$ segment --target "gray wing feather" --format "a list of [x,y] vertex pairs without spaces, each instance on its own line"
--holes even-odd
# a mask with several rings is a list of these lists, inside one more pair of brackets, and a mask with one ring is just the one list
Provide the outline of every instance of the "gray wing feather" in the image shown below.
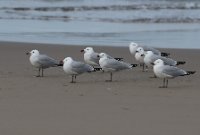
[[165,64],[174,66],[178,63],[172,59],[164,57],[160,57],[160,59],[164,61]]
[[167,66],[169,65],[163,67],[163,73],[167,74],[173,77],[175,77],[182,76],[187,74],[187,72],[179,68],[172,66]]
[[39,63],[45,68],[58,65],[59,63],[59,62],[52,58],[46,55],[39,55],[38,58],[38,63]]
[[148,46],[142,46],[145,51],[151,51],[155,53],[153,54],[161,55],[161,52],[158,50],[152,47]]
[[153,62],[158,59],[159,59],[163,60],[166,65],[170,65],[175,66],[177,63],[175,60],[168,58],[157,55],[153,55],[151,58],[152,63]]
[[131,65],[127,63],[120,61],[118,61],[114,59],[107,59],[107,65],[106,63],[105,68],[110,68],[118,70],[129,69],[131,68]]
[[87,64],[81,62],[73,61],[72,64],[72,70],[80,74],[85,72],[89,72],[93,71],[93,67]]
[[161,59],[159,55],[153,55],[151,58],[151,62],[153,62],[157,60],[157,59]]

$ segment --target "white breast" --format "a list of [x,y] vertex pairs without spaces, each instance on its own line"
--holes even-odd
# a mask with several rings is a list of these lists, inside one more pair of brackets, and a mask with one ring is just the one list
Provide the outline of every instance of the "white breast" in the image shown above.
[[69,75],[73,75],[78,74],[72,70],[71,63],[67,62],[65,62],[63,66],[63,69],[65,72],[66,73]]
[[29,59],[31,64],[35,67],[38,68],[42,67],[40,66],[42,65],[38,63],[38,57],[34,55],[31,55]]

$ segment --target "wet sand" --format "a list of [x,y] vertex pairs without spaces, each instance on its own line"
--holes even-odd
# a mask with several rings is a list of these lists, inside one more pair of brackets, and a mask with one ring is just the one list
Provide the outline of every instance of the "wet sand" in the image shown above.
[[[39,51],[59,60],[61,60],[68,56],[70,56],[77,60],[83,61],[83,54],[79,51],[85,47],[81,46],[60,46],[25,43],[18,43],[0,42],[0,59],[1,63],[0,68],[0,134],[5,135],[67,135],[134,135],[189,135],[187,134],[199,135],[200,131],[199,124],[200,126],[200,64],[199,60],[200,56],[200,50],[196,49],[160,49],[171,53],[171,57],[177,60],[184,60],[188,63],[180,67],[187,70],[195,70],[198,72],[194,75],[185,77],[180,77],[173,80],[169,80],[169,88],[165,89],[158,88],[162,83],[163,80],[148,78],[153,75],[151,71],[146,72],[142,72],[141,68],[137,67],[132,70],[115,73],[113,77],[114,82],[104,82],[109,78],[109,74],[100,72],[79,75],[77,79],[77,83],[73,84],[69,83],[72,77],[66,75],[61,68],[49,68],[44,71],[45,77],[41,78],[34,77],[38,72],[29,64],[29,57],[24,54],[33,49],[38,49]],[[106,52],[115,57],[123,57],[126,62],[135,63],[134,59],[130,54],[128,48],[122,47],[93,47],[98,52]]]

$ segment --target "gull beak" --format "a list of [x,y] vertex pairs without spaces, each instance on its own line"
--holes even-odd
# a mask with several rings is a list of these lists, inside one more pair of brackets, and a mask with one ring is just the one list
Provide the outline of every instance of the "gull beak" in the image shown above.
[[156,64],[152,63],[150,64],[154,65]]
[[84,50],[79,51],[82,52],[84,52]]
[[98,58],[101,58],[99,57],[101,56],[97,55]]
[[30,53],[31,52],[26,52],[26,55],[29,55]]
[[144,55],[145,54],[141,54],[142,58]]
[[138,51],[135,52],[138,53]]

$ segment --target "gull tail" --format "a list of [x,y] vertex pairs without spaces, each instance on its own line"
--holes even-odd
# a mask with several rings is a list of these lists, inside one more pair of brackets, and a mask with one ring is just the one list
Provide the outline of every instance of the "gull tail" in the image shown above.
[[123,61],[123,58],[113,58],[119,61]]
[[167,57],[170,56],[170,53],[162,52],[161,51],[161,56]]
[[177,65],[183,65],[187,62],[184,61],[177,61]]

